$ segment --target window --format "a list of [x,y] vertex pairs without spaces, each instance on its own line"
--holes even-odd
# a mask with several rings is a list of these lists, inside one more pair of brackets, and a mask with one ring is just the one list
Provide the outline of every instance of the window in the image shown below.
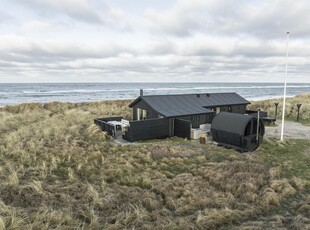
[[141,109],[142,108],[137,108],[137,120],[143,120],[147,119],[148,114],[147,110]]
[[142,120],[145,120],[147,117],[147,113],[148,115],[147,110],[142,110]]
[[211,121],[211,117],[212,116],[208,115],[206,117],[206,122],[210,122]]
[[137,109],[137,120],[141,120],[142,118],[142,109],[138,108]]
[[200,121],[200,116],[199,115],[197,116],[191,116],[191,120],[194,121]]

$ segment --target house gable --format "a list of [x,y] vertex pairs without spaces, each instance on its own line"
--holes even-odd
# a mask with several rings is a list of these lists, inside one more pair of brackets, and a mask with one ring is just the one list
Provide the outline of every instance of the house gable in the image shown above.
[[157,118],[162,115],[156,111],[148,104],[142,99],[140,99],[133,103],[129,106],[133,109],[133,120],[141,120],[139,119],[138,118],[138,109],[147,110],[146,119],[150,119]]

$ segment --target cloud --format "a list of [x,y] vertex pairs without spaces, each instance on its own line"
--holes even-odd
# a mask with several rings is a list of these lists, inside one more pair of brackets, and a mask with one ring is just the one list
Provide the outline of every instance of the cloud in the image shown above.
[[126,30],[130,29],[128,23],[124,19],[124,15],[123,11],[116,7],[103,1],[93,0],[43,0],[14,0],[24,5],[37,14],[41,15],[42,18],[50,17],[54,17],[60,20],[70,19],[72,23],[81,22],[89,24],[105,26],[107,25],[116,29],[122,29]]
[[64,30],[64,27],[55,23],[46,22],[41,20],[32,20],[30,21],[24,22],[22,26],[25,30],[30,31],[38,32],[39,31],[40,33],[53,32],[57,31],[60,32]]
[[[151,41],[142,45],[132,45],[130,41],[122,44],[99,42],[92,44],[76,42],[69,42],[35,41],[24,37],[13,35],[0,36],[0,59],[17,63],[57,64],[52,65],[55,69],[60,62],[64,64],[61,66],[66,66],[74,68],[82,64],[86,67],[99,68],[102,63],[109,65],[138,70],[146,69],[146,65],[153,67],[163,66],[179,68],[184,68],[180,65],[189,66],[209,66],[213,64],[213,69],[220,68],[225,64],[225,68],[234,66],[241,67],[244,62],[243,66],[258,65],[283,65],[285,62],[285,45],[283,41],[274,39],[266,42],[262,39],[247,38],[242,40],[217,37],[194,37],[186,40],[176,41],[166,39],[166,40]],[[291,60],[298,60],[293,65],[305,65],[310,62],[306,60],[310,54],[310,45],[302,40],[295,40],[290,43],[291,51]]]
[[111,79],[139,81],[181,81],[218,80],[239,81],[247,80],[274,81],[282,79],[285,67],[285,35],[287,28],[294,28],[289,45],[289,71],[295,79],[307,79],[310,69],[309,20],[307,12],[309,7],[306,1],[302,0],[295,4],[292,0],[282,1],[277,0],[253,1],[211,0],[207,1],[193,0],[179,0],[172,6],[145,8],[140,12],[130,9],[140,2],[125,3],[133,5],[125,7],[97,0],[65,0],[61,1],[51,0],[13,0],[9,2],[12,10],[16,2],[20,3],[12,15],[16,16],[13,21],[0,25],[2,30],[0,36],[0,82],[5,78],[24,75],[28,79],[40,79],[53,82],[54,76],[77,80],[92,79],[102,80]]
[[17,1],[29,7],[29,8],[33,8],[34,7],[35,9],[45,13],[49,13],[64,14],[75,19],[88,22],[97,23],[101,22],[101,18],[100,17],[94,8],[89,4],[87,0],[61,0],[63,1],[47,0],[42,1],[40,0],[15,0]]
[[178,0],[172,8],[164,10],[148,10],[145,14],[146,18],[144,26],[154,33],[168,34],[181,37],[191,36],[196,33],[219,34],[232,34],[230,35],[249,34],[267,38],[276,37],[289,31],[299,36],[309,36],[310,18],[310,4],[305,0],[296,1],[292,0],[281,1],[277,0],[254,1],[212,0],[207,1],[193,0],[189,1],[183,0]]
[[[282,53],[282,43],[276,39],[266,43],[259,39],[245,39],[241,42],[237,39],[232,39],[216,37],[195,37],[181,41],[169,40],[160,40],[142,45],[130,46],[130,42],[121,45],[109,43],[84,44],[76,42],[68,43],[45,41],[35,41],[15,35],[0,36],[0,65],[7,67],[0,70],[0,75],[12,75],[24,73],[28,76],[41,75],[51,80],[53,75],[74,76],[81,79],[85,76],[102,76],[102,79],[110,78],[114,76],[123,77],[124,81],[126,78],[152,80],[158,79],[174,81],[181,80],[186,81],[190,79],[209,79],[215,81],[230,76],[238,76],[238,79],[246,79],[246,75],[251,79],[257,78],[270,80],[269,75],[279,78],[284,74],[285,57]],[[308,57],[310,53],[309,45],[290,57],[289,72],[303,78],[308,73],[310,61]],[[299,47],[306,44],[301,41],[292,42],[292,46]],[[268,52],[259,52],[260,49],[268,49]]]
[[116,56],[122,53],[130,52],[130,49],[117,44],[87,44],[71,42],[34,41],[30,39],[24,37],[13,35],[7,35],[3,36],[0,36],[0,57],[4,58],[8,58],[13,61],[17,61],[42,62],[54,60],[69,60],[73,59],[94,58],[98,58],[111,57]]
[[3,23],[7,23],[13,21],[13,17],[9,14],[2,10],[0,10],[0,24]]

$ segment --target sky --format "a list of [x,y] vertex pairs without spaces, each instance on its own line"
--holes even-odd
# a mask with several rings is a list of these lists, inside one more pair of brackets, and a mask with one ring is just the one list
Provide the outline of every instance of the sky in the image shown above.
[[287,31],[291,32],[288,44],[288,82],[310,82],[310,2],[306,0],[149,0],[115,0],[111,1],[99,0],[1,0],[0,17],[0,83],[65,82],[283,82],[285,77]]

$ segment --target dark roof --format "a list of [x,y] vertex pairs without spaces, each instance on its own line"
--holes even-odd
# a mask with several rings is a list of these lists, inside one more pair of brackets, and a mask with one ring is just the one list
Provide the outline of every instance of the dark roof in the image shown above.
[[142,100],[160,114],[166,117],[172,117],[190,115],[204,114],[208,113],[212,113],[213,111],[206,108],[211,107],[229,105],[249,104],[250,102],[246,100],[242,97],[236,93],[212,93],[208,94],[189,94],[167,95],[150,95],[142,96],[138,97],[135,101],[130,104],[129,107],[133,107],[136,103]]
[[252,119],[257,119],[255,117],[248,115],[238,114],[236,113],[222,112],[218,114],[217,114],[212,121],[211,128],[212,129],[224,131],[231,133],[235,133],[243,136],[247,125]]

